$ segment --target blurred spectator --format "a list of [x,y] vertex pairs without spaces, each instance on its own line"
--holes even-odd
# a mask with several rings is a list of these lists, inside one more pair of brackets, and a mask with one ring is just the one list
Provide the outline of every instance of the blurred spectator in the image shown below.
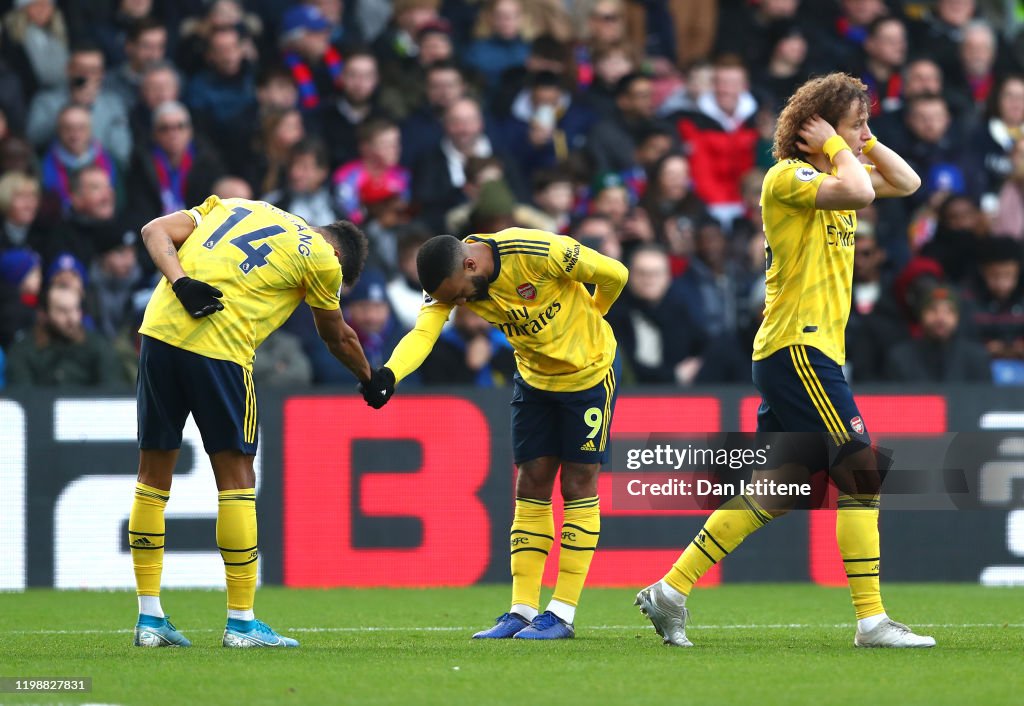
[[104,170],[96,166],[87,166],[76,174],[71,182],[71,210],[65,222],[70,234],[70,250],[80,259],[86,262],[91,262],[98,243],[106,239],[108,232],[122,227],[116,213],[115,194],[108,175]]
[[416,39],[421,28],[440,19],[438,14],[439,0],[394,0],[391,18],[387,27],[379,36],[372,46],[381,64],[382,74],[386,76],[397,75],[415,68],[420,49]]
[[367,266],[381,271],[390,276],[396,272],[398,259],[398,244],[411,223],[408,192],[401,182],[390,177],[367,180],[360,188],[360,200],[366,216],[362,226],[369,242]]
[[1006,237],[993,237],[982,240],[978,247],[977,270],[967,296],[965,312],[969,317],[968,323],[973,333],[985,346],[992,359],[1024,359],[1024,289],[1021,282],[1022,255],[1020,242]]
[[568,234],[574,202],[573,180],[570,174],[566,171],[558,169],[538,170],[533,176],[533,202],[539,210],[552,220],[548,231],[561,234]]
[[734,245],[733,251],[740,257],[739,252],[747,246],[747,241],[753,237],[763,237],[764,230],[760,199],[762,186],[767,169],[756,167],[742,176],[740,188],[744,207],[744,213],[733,222],[731,239]]
[[683,244],[682,239],[692,239],[697,225],[708,217],[707,209],[702,201],[691,189],[690,162],[681,153],[670,153],[656,162],[652,168],[649,182],[641,203],[651,219],[656,239],[665,245],[671,254],[680,255],[693,249]]
[[890,352],[887,368],[889,379],[894,381],[927,383],[992,382],[989,357],[984,347],[959,335],[959,306],[955,295],[950,289],[935,286],[924,299],[919,311],[922,336],[897,344]]
[[253,362],[253,380],[257,385],[292,389],[310,385],[313,380],[313,369],[310,361],[303,351],[300,339],[297,336],[279,328],[271,334],[260,346]]
[[242,37],[237,28],[227,27],[213,30],[207,38],[204,66],[189,82],[185,94],[185,102],[189,107],[202,134],[214,142],[223,158],[232,166],[240,164],[248,157],[247,143],[252,139],[253,131],[244,127],[250,123],[246,118],[254,113],[257,106],[253,65],[244,59]]
[[622,0],[590,0],[586,2],[575,3],[575,7],[585,10],[584,22],[577,36],[581,40],[577,45],[574,58],[576,66],[576,84],[583,90],[589,89],[595,78],[597,57],[608,48],[617,45],[625,46],[630,44],[626,23],[626,3]]
[[719,56],[726,55],[740,56],[747,67],[762,66],[768,62],[773,32],[781,26],[790,25],[799,19],[800,0],[763,0],[757,3],[733,3],[734,10],[729,14],[723,6],[722,15],[718,24],[718,36],[715,44],[714,53]]
[[502,74],[494,97],[490,102],[491,110],[502,118],[509,116],[514,101],[524,90],[528,90],[530,77],[543,73],[555,74],[561,86],[572,92],[575,88],[575,77],[572,71],[573,65],[571,45],[549,34],[542,34],[534,39],[529,46],[529,52],[523,65],[505,70]]
[[454,311],[453,324],[444,329],[419,371],[424,385],[471,385],[482,388],[489,388],[508,385],[516,371],[516,362],[511,346],[504,334],[466,306],[457,306]]
[[171,101],[158,106],[154,112],[152,138],[148,144],[139,146],[133,159],[131,172],[133,177],[128,185],[128,207],[130,216],[135,222],[143,224],[159,216],[189,208],[202,202],[209,194],[213,183],[224,171],[218,156],[202,141],[195,138],[188,109],[180,103]]
[[56,89],[64,85],[67,79],[66,69],[68,60],[68,35],[64,17],[53,0],[15,0],[13,8],[3,18],[4,41],[3,46],[5,57],[22,81],[26,96],[34,96],[39,90]]
[[284,188],[264,195],[262,199],[302,218],[309,224],[322,224],[331,223],[344,215],[337,209],[327,179],[329,172],[327,148],[319,138],[308,137],[301,140],[292,147],[288,169],[286,184]]
[[451,105],[445,115],[444,123],[445,135],[438,144],[425,151],[417,161],[413,171],[413,202],[419,205],[422,219],[432,228],[439,231],[444,227],[444,216],[452,208],[467,201],[462,189],[466,181],[465,166],[470,157],[482,157],[497,156],[505,164],[505,176],[515,192],[521,192],[519,175],[514,160],[506,158],[484,133],[483,120],[479,104],[474,99],[462,98]]
[[284,62],[290,71],[298,89],[298,105],[305,113],[319,108],[322,101],[328,100],[339,88],[342,75],[342,57],[338,50],[330,44],[331,24],[314,5],[298,4],[290,8],[282,18],[280,44]]
[[582,244],[596,250],[606,256],[616,260],[622,261],[622,247],[612,223],[608,218],[602,215],[595,214],[582,217],[571,229],[572,235]]
[[27,136],[39,149],[52,140],[57,129],[57,120],[64,106],[74,105],[85,109],[90,115],[93,135],[121,166],[126,163],[131,152],[132,142],[125,105],[118,94],[103,87],[104,75],[103,54],[96,46],[83,46],[73,50],[67,65],[67,86],[46,91],[35,95],[31,103],[28,117]]
[[262,35],[262,23],[256,15],[245,12],[240,0],[214,0],[206,5],[206,15],[186,18],[181,24],[176,63],[180,70],[190,77],[201,69],[207,50],[209,38],[217,31],[228,28],[234,28],[240,33],[244,60],[252,62],[257,61],[258,55],[254,39]]
[[129,118],[134,144],[144,144],[152,133],[152,115],[157,106],[170,101],[178,101],[181,96],[181,84],[179,76],[173,65],[165,61],[161,61],[143,68],[139,89],[139,99],[132,108]]
[[256,95],[261,114],[277,111],[282,111],[296,108],[299,98],[298,88],[288,68],[282,64],[271,62],[262,66],[256,81]]
[[249,183],[240,177],[233,175],[225,175],[216,180],[211,188],[211,193],[217,195],[222,199],[237,198],[252,200],[254,196]]
[[528,85],[516,98],[511,107],[511,114],[500,124],[500,139],[504,148],[518,159],[520,170],[527,179],[538,169],[564,164],[569,158],[571,152],[582,149],[586,142],[587,135],[596,120],[596,116],[589,108],[574,100],[572,95],[562,87],[557,75],[545,71],[531,76]]
[[807,78],[808,41],[804,29],[794,24],[785,26],[776,32],[767,64],[755,68],[752,82],[759,103],[768,106],[776,112],[780,112],[786,101]]
[[0,109],[7,124],[7,132],[1,137],[7,137],[12,133],[21,135],[25,131],[27,107],[21,78],[9,65],[0,52]]
[[893,146],[907,161],[922,178],[922,187],[917,193],[905,200],[907,205],[915,206],[934,199],[941,199],[950,194],[968,194],[976,196],[980,193],[979,177],[961,148],[958,134],[953,130],[948,105],[941,95],[922,95],[908,100],[906,108],[906,122],[908,130],[907,144]]
[[7,376],[9,386],[46,386],[127,384],[122,370],[107,341],[101,335],[85,330],[82,325],[82,297],[76,290],[63,287],[51,287],[42,295],[36,324],[30,335],[15,343],[8,349]]
[[885,272],[886,252],[877,241],[869,221],[859,218],[855,243],[851,311],[846,330],[847,370],[855,381],[876,381],[884,379],[888,354],[893,345],[907,337],[906,328],[903,324],[891,294],[892,280]]
[[115,62],[108,57],[108,61],[116,68],[107,75],[106,85],[120,97],[122,103],[130,112],[139,100],[143,76],[146,69],[165,60],[168,39],[167,30],[161,22],[155,19],[147,17],[133,22],[128,29],[124,44],[124,52],[126,59],[122,62]]
[[[73,27],[72,36],[78,36],[75,31],[75,22],[81,22],[81,29],[87,30],[103,51],[108,66],[117,66],[132,61],[132,50],[133,32],[140,24],[152,22],[163,28],[164,23],[153,16],[154,0],[114,0],[106,3],[90,3],[95,8],[74,8],[79,11],[79,17],[68,17]],[[163,59],[163,48],[159,58]]]
[[8,349],[17,338],[33,326],[42,280],[41,260],[38,254],[28,248],[13,248],[0,252],[0,347]]
[[889,15],[877,18],[869,25],[864,45],[865,56],[860,76],[867,86],[871,102],[870,117],[876,117],[882,113],[896,109],[900,106],[903,82],[901,72],[907,57],[908,46],[906,29],[902,20],[897,16]]
[[977,106],[986,105],[996,81],[995,68],[997,53],[997,37],[992,27],[985,20],[973,20],[964,27],[959,52],[959,63],[957,73],[953,75],[951,83],[963,93],[966,101]]
[[379,85],[379,76],[376,58],[369,51],[357,50],[346,55],[342,72],[342,87],[337,99],[321,106],[322,135],[330,149],[330,165],[338,166],[358,158],[358,144],[356,136],[359,128],[370,119],[385,117],[377,102],[377,93]]
[[494,181],[503,181],[505,177],[505,171],[502,162],[494,157],[472,157],[467,160],[465,168],[465,181],[462,190],[466,200],[448,211],[445,215],[444,231],[460,237],[470,233],[470,215],[480,195],[481,190],[484,184]]
[[[46,268],[43,283],[45,287],[65,287],[74,290],[85,298],[88,279],[88,273],[85,263],[71,252],[60,252]],[[88,313],[83,313],[83,324],[87,330],[95,330],[95,322]]]
[[[871,122],[872,130],[880,139],[888,144],[898,144],[906,141],[907,131],[905,116],[907,102],[916,97],[927,95],[945,95],[943,77],[941,70],[936,62],[925,56],[908,61],[902,70],[902,90],[901,99],[896,106],[879,115]],[[951,105],[950,112],[954,112]]]
[[458,233],[494,233],[514,226],[550,231],[552,221],[536,209],[526,204],[519,203],[504,179],[495,179],[482,182],[474,199],[469,203],[468,220],[463,229],[454,231]]
[[109,339],[134,337],[134,330],[130,330],[136,323],[140,312],[134,311],[132,296],[141,283],[143,272],[138,262],[136,248],[139,237],[135,230],[127,229],[122,232],[112,230],[105,234],[105,238],[96,244],[96,256],[90,268],[88,280],[89,309],[94,314],[97,331]]
[[55,197],[65,212],[72,206],[72,183],[78,173],[87,167],[97,167],[105,172],[111,184],[118,184],[118,171],[113,159],[101,143],[93,137],[90,113],[85,107],[69,104],[59,111],[57,118],[57,136],[43,157],[41,167],[43,188]]
[[998,207],[998,194],[1005,180],[1012,172],[1012,154],[1014,146],[1024,138],[1024,74],[1007,74],[1001,78],[989,97],[985,120],[978,125],[970,141],[970,152],[974,154],[983,171],[984,178],[982,202],[983,209],[994,213]]
[[443,122],[445,113],[457,101],[467,95],[465,80],[459,67],[451,60],[443,60],[432,64],[425,69],[425,101],[401,123],[402,151],[401,160],[405,166],[412,167],[421,154],[431,147],[439,143],[444,136]]
[[482,74],[488,95],[494,96],[500,79],[505,71],[524,66],[531,49],[524,36],[523,0],[487,0],[479,14],[474,38],[463,54],[463,62]]
[[735,337],[746,323],[747,317],[746,304],[753,279],[739,261],[729,258],[728,244],[721,225],[715,221],[711,220],[698,224],[696,230],[695,251],[684,274],[673,284],[672,291],[686,303],[694,321],[705,333],[708,339],[716,339],[726,336]]
[[[343,305],[346,321],[355,330],[372,369],[384,365],[394,348],[405,332],[398,324],[392,314],[391,306],[386,296],[386,281],[381,272],[373,270],[364,270],[359,280],[349,293],[343,299]],[[343,374],[351,378],[351,373],[342,369]]]
[[358,132],[359,158],[340,166],[334,173],[331,180],[337,206],[348,219],[360,225],[366,217],[360,199],[360,191],[367,182],[386,180],[393,184],[400,184],[402,192],[408,200],[410,185],[410,172],[400,164],[401,146],[401,134],[396,124],[387,119],[375,118],[360,125]]
[[936,0],[932,11],[914,26],[913,45],[928,53],[941,67],[945,76],[952,77],[957,74],[959,62],[960,46],[967,26],[975,16],[976,8],[975,0]]
[[1004,181],[999,193],[998,207],[992,223],[992,231],[999,233],[1006,234],[1019,240],[1024,238],[1024,139],[1019,139],[1015,141],[1010,157],[1011,170]]
[[742,214],[743,205],[739,187],[742,176],[754,166],[755,150],[759,135],[753,120],[758,105],[749,91],[746,68],[734,58],[725,57],[717,61],[714,68],[712,92],[699,95],[695,111],[682,113],[676,122],[681,140],[688,146],[695,193],[704,201],[712,215],[728,227],[733,219]]
[[49,260],[64,244],[53,229],[43,226],[37,218],[40,204],[40,186],[37,180],[22,173],[14,171],[4,174],[0,179],[0,214],[2,221],[0,228],[0,252],[13,248],[29,248]]
[[635,166],[635,153],[638,137],[655,121],[650,79],[640,73],[633,73],[621,78],[616,87],[616,111],[614,115],[602,119],[594,125],[587,139],[587,151],[596,172],[627,172]]
[[397,246],[397,272],[387,284],[386,291],[388,300],[392,303],[394,315],[400,326],[408,331],[414,328],[416,318],[423,301],[423,293],[418,277],[416,258],[420,248],[431,236],[429,232],[417,227],[411,227],[406,229]]
[[884,0],[841,0],[839,12],[830,28],[836,34],[835,41],[822,42],[813,48],[819,54],[823,63],[838,67],[847,67],[855,65],[862,54],[869,29],[873,22],[888,14],[889,10]]
[[253,146],[252,157],[242,173],[253,188],[254,193],[263,194],[282,188],[286,180],[286,172],[290,152],[293,146],[305,137],[305,128],[299,111],[295,108],[269,110],[262,115],[260,129]]
[[400,121],[407,117],[423,103],[425,92],[424,86],[427,67],[441,61],[449,61],[454,59],[454,49],[450,33],[450,25],[445,19],[435,19],[421,25],[416,33],[416,55],[403,61],[385,64],[382,70],[381,105],[390,114]]
[[648,244],[636,249],[630,261],[630,277],[626,288],[609,313],[608,317],[623,356],[624,372],[628,369],[636,381],[642,383],[667,383],[688,386],[695,381],[703,362],[700,356],[703,343],[700,331],[691,318],[686,306],[668,294],[671,281],[671,275],[668,255],[661,246]]
[[965,280],[974,270],[976,259],[977,244],[988,235],[987,224],[974,199],[963,195],[951,195],[941,201],[937,211],[937,217],[934,238],[921,248],[921,255],[937,260],[949,281],[957,285],[963,284]]
[[612,118],[618,114],[617,99],[617,88],[621,80],[627,76],[636,73],[639,67],[639,62],[635,51],[628,44],[614,44],[597,50],[593,58],[592,77],[582,93],[583,99],[600,118]]

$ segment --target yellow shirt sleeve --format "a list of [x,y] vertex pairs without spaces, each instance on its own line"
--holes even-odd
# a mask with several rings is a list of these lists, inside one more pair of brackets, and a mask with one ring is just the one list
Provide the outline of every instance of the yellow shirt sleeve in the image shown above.
[[200,225],[203,219],[213,211],[221,201],[217,195],[211,195],[200,205],[191,209],[181,211],[191,218],[196,227]]
[[424,294],[424,302],[417,317],[415,327],[400,340],[385,366],[393,372],[398,382],[416,370],[423,362],[432,349],[450,315],[454,305],[439,302]]
[[306,291],[305,300],[309,306],[326,310],[337,310],[340,306],[340,291],[342,284],[342,270],[332,248],[323,241],[323,246],[314,248],[309,258],[303,282]]
[[621,263],[581,244],[573,238],[566,236],[559,236],[553,239],[546,264],[547,268],[546,274],[551,277],[566,278],[583,283],[595,285],[594,300],[602,316],[606,314],[620,294],[628,279],[628,269]]
[[774,175],[768,191],[776,201],[794,209],[814,209],[816,195],[821,183],[828,175],[818,171],[806,163],[795,161],[780,168]]

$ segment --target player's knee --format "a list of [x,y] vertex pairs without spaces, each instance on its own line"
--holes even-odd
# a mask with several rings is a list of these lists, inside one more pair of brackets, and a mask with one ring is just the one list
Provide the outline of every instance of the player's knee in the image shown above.
[[553,458],[545,457],[528,461],[518,465],[517,469],[516,492],[517,497],[522,497],[538,499],[550,499],[553,491],[554,481],[558,471],[558,460]]
[[597,496],[597,480],[599,469],[599,464],[575,464],[567,463],[563,465],[561,476],[561,492],[564,500],[573,500]]

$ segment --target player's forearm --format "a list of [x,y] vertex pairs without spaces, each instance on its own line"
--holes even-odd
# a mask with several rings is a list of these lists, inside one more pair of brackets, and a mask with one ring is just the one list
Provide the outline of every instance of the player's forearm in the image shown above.
[[168,282],[173,283],[186,274],[183,269],[173,240],[169,232],[156,223],[152,222],[143,227],[141,234],[145,247],[157,269],[167,278]]
[[325,344],[332,355],[355,375],[359,381],[365,383],[370,380],[371,369],[355,332],[350,327],[347,331],[339,332],[328,339],[324,339]]
[[835,176],[851,194],[874,194],[870,176],[864,166],[849,149],[844,149],[836,154],[832,162],[836,170]]
[[606,315],[623,290],[628,279],[628,269],[621,263],[610,258],[604,257],[600,265],[596,268],[591,280],[595,286],[594,301],[602,315]]
[[876,142],[865,155],[872,163],[876,170],[895,191],[897,196],[907,196],[916,192],[922,183],[920,177],[915,171],[900,155],[880,142]]
[[397,383],[419,368],[431,351],[438,337],[423,329],[415,328],[404,336],[395,348],[385,366],[393,372]]

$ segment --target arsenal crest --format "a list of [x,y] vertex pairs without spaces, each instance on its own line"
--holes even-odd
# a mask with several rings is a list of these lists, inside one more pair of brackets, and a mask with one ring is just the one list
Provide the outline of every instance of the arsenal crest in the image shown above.
[[525,299],[531,301],[535,299],[537,292],[533,284],[528,283],[524,283],[517,286],[516,290],[519,295],[520,296]]
[[863,434],[865,429],[864,424],[860,416],[856,416],[850,420],[851,427],[855,433],[859,434]]

